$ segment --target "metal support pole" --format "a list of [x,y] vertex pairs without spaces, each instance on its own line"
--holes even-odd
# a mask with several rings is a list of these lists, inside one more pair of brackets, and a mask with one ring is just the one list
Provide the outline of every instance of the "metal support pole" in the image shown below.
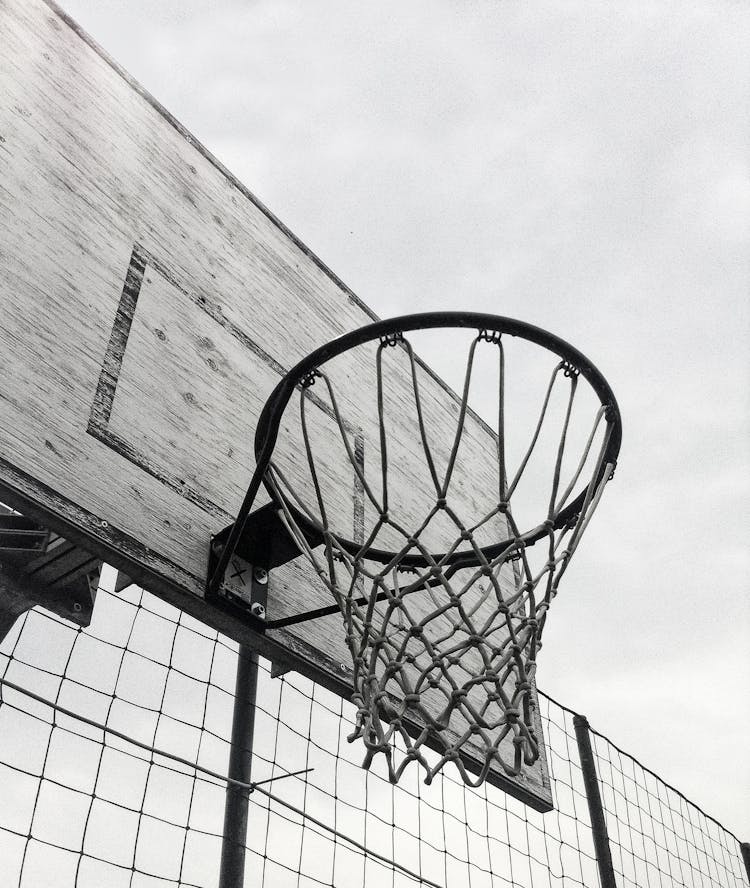
[[617,888],[612,861],[605,816],[602,804],[594,756],[591,744],[588,720],[583,716],[575,715],[573,720],[590,816],[596,857],[602,888]]
[[740,844],[742,856],[746,870],[749,883],[750,881],[750,843],[745,842]]
[[[240,645],[236,677],[229,769],[229,777],[247,783],[251,783],[251,768],[258,670],[258,658],[253,649],[245,645]],[[226,791],[225,811],[220,869],[219,888],[240,888],[244,883],[244,873],[249,799],[247,790],[228,784]]]

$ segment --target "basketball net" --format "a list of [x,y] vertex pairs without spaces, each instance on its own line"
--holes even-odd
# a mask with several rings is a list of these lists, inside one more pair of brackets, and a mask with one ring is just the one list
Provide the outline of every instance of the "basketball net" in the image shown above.
[[[317,502],[304,502],[277,463],[272,461],[265,476],[288,530],[340,607],[353,664],[353,701],[357,707],[356,729],[348,739],[362,738],[367,750],[364,765],[368,769],[377,754],[385,756],[390,780],[395,783],[412,760],[422,763],[428,784],[448,762],[454,762],[467,785],[478,786],[493,766],[514,777],[539,758],[539,722],[533,694],[538,650],[551,602],[614,468],[604,460],[612,427],[607,407],[599,404],[576,468],[563,486],[561,470],[580,373],[564,360],[555,365],[529,445],[513,477],[506,472],[504,439],[504,348],[500,334],[481,330],[471,343],[453,443],[445,470],[439,473],[428,439],[413,348],[401,333],[382,338],[376,352],[376,364],[382,484],[377,490],[368,482],[340,414],[331,378],[318,369],[301,382],[300,421],[306,456]],[[384,416],[382,354],[390,348],[402,348],[412,375],[412,391],[420,433],[420,445],[434,489],[434,499],[417,527],[402,527],[388,506],[398,494],[389,483],[388,430]],[[480,344],[497,349],[499,366],[498,425],[495,450],[487,455],[496,465],[499,482],[495,505],[486,515],[467,520],[454,503],[451,484],[466,423],[469,391],[476,350]],[[329,520],[306,414],[312,384],[326,391],[353,471],[364,494],[372,520],[358,549],[345,546]],[[514,497],[546,421],[552,391],[561,384],[567,387],[565,410],[550,484],[535,527],[520,528],[514,516]],[[425,532],[440,513],[442,524],[454,528],[452,545],[437,555],[424,542]],[[501,519],[508,536],[494,546],[479,545],[478,535]],[[385,560],[375,543],[386,528],[401,541]],[[323,536],[323,547],[312,549],[302,529],[307,521]],[[571,512],[573,492],[584,487],[586,493]],[[467,771],[466,760],[482,761],[481,770]],[[543,557],[532,560],[532,550]]]

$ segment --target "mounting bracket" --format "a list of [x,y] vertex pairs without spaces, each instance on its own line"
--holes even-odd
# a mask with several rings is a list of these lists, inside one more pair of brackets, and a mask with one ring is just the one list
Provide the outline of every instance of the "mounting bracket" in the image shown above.
[[[207,600],[224,605],[248,618],[257,630],[263,631],[271,626],[266,621],[267,596],[269,571],[292,560],[302,554],[280,517],[278,505],[271,502],[243,519],[242,531],[227,564],[223,577],[215,577],[220,558],[233,530],[234,524],[227,527],[211,539],[206,594]],[[311,546],[316,547],[322,543],[322,535],[311,529],[307,536]]]
[[[252,513],[245,520],[243,530],[220,583],[211,584],[221,553],[235,525],[227,526],[211,540],[206,596],[208,600],[221,604],[248,618],[253,626],[262,632],[272,629],[278,629],[340,613],[340,607],[335,604],[268,621],[266,612],[267,606],[269,571],[273,568],[284,564],[302,554],[299,548],[289,534],[279,515],[278,506],[271,502]],[[306,537],[312,549],[322,544],[324,537],[312,528],[306,528]],[[385,600],[387,593],[379,593],[376,600]],[[369,600],[363,596],[355,603],[364,604]],[[286,671],[282,664],[280,670]]]
[[[291,536],[280,516],[279,506],[271,502],[248,515],[244,520],[241,534],[232,555],[238,555],[250,563],[268,570],[291,561],[302,553]],[[311,548],[315,548],[323,543],[323,535],[310,527],[305,533]],[[234,526],[230,525],[212,539],[223,544],[228,538]]]
[[81,626],[88,626],[92,615],[101,565],[99,559],[53,532],[35,520],[23,515],[0,503],[0,640],[5,637],[20,616],[28,610],[38,605]]
[[[268,585],[268,571],[266,567],[253,563],[244,557],[245,549],[241,555],[236,551],[232,554],[223,577],[215,593],[209,596],[213,601],[222,603],[232,610],[239,611],[261,632],[265,631]],[[209,563],[209,577],[213,574],[231,529],[231,525],[211,540]]]

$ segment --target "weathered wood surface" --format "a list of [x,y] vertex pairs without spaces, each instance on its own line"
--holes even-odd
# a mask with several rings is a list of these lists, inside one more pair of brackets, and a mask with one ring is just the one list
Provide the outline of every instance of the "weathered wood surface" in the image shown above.
[[[40,0],[3,0],[0,13],[0,487],[12,502],[109,560],[156,593],[279,660],[296,659],[302,670],[344,694],[349,659],[338,617],[289,628],[263,640],[203,603],[209,537],[233,519],[253,469],[253,431],[260,407],[284,371],[322,343],[372,320],[371,312],[193,138],[52,5]],[[392,456],[393,487],[412,491],[403,520],[412,520],[420,512],[425,481],[423,456],[410,428],[409,388],[395,394],[393,437],[401,446]],[[269,614],[280,617],[330,603],[309,569],[299,559],[274,573]],[[378,465],[377,438],[366,410],[360,366],[352,364],[341,371],[350,381],[340,407],[350,433],[366,441],[365,463],[370,471]],[[496,487],[490,464],[482,458],[489,431],[470,418],[462,457],[468,469],[458,481],[472,510],[476,492]],[[323,470],[334,513],[346,516],[353,537],[363,510],[351,471],[334,460]],[[455,422],[456,402],[430,377],[424,387],[425,411],[434,430]],[[549,802],[549,783],[543,762],[517,787],[503,785],[543,806]],[[323,453],[338,453],[330,416],[320,406],[316,433]],[[291,471],[303,476],[305,468],[291,460]],[[283,428],[292,435],[293,417]]]

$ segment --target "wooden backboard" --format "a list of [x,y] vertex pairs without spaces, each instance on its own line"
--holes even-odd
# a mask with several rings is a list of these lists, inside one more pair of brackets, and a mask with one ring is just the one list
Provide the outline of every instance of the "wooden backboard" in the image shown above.
[[[277,661],[287,664],[347,697],[349,659],[339,617],[325,618],[263,635],[205,602],[209,539],[233,520],[254,467],[254,424],[266,398],[285,371],[325,341],[370,322],[374,314],[154,100],[51,3],[44,0],[6,0],[0,6],[0,300],[0,497],[115,565],[151,591]],[[306,562],[299,558],[273,573],[269,589],[269,616],[279,618],[332,603]],[[552,807],[544,753],[519,779],[494,771],[489,780],[541,811]],[[455,399],[434,379],[434,410],[455,411]],[[469,437],[480,451],[490,430],[473,418]],[[343,410],[355,436],[362,424],[355,397]],[[340,487],[350,492],[347,514],[358,520],[356,483]],[[407,485],[411,476],[409,464],[397,463]]]

